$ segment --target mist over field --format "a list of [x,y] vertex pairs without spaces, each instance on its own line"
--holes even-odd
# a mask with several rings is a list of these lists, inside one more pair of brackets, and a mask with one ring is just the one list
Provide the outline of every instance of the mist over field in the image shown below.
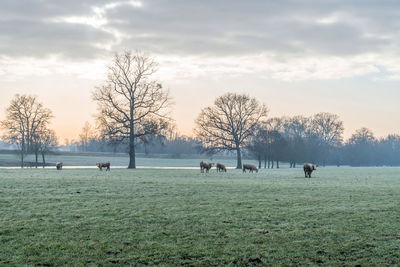
[[68,0],[1,0],[0,8],[0,266],[400,266],[399,178],[400,174],[400,72],[399,33],[400,2],[382,0],[274,1]]

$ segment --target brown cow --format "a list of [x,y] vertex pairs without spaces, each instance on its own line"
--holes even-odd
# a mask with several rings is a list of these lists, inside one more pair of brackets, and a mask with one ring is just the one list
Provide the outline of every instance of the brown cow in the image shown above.
[[96,166],[100,169],[98,170],[102,171],[102,168],[106,168],[106,171],[110,171],[110,162],[103,162],[101,163],[96,163]]
[[243,164],[243,172],[246,172],[246,170],[250,170],[248,171],[252,173],[254,171],[256,171],[258,174],[258,169],[255,165],[251,164]]
[[58,170],[62,170],[63,164],[63,162],[57,162],[56,165],[56,169]]
[[305,178],[311,178],[311,174],[315,169],[316,171],[317,165],[308,163],[304,163],[304,165],[303,169],[305,174]]
[[202,172],[203,174],[205,169],[207,173],[208,173],[210,169],[211,169],[214,164],[215,163],[210,163],[202,161],[200,163],[201,174]]
[[226,172],[227,171],[225,165],[220,163],[217,163],[216,166],[217,172]]

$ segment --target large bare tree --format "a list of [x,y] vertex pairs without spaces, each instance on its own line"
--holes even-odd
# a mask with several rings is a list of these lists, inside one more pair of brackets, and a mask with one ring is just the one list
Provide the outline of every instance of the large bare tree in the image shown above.
[[164,121],[168,120],[166,108],[169,106],[170,102],[168,91],[164,90],[161,84],[153,78],[158,66],[156,62],[149,56],[141,52],[136,52],[126,51],[120,54],[115,54],[114,59],[108,70],[108,75],[106,80],[103,85],[96,88],[92,98],[98,103],[98,110],[97,121],[103,135],[106,135],[114,143],[119,143],[127,141],[129,148],[129,155],[130,159],[128,168],[136,168],[135,151],[135,143],[137,139],[149,134],[155,134],[162,130],[165,124]]
[[3,138],[9,142],[16,144],[19,148],[21,153],[21,167],[24,167],[24,154],[34,151],[34,141],[40,133],[41,129],[47,128],[48,125],[53,117],[51,110],[44,107],[42,103],[39,102],[35,96],[16,94],[11,101],[10,105],[6,110],[6,120],[1,121],[0,125],[5,132]]
[[241,148],[248,140],[250,136],[254,134],[256,127],[262,120],[266,118],[268,110],[264,104],[260,104],[256,99],[244,94],[228,93],[217,98],[212,106],[202,109],[200,114],[195,122],[196,126],[195,131],[197,138],[202,141],[203,145],[206,149],[214,151],[223,150],[236,150],[237,156],[237,168],[242,168],[241,153]]

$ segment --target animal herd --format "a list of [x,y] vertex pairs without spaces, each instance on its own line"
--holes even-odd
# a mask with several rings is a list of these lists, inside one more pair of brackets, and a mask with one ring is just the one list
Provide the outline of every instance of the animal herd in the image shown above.
[[[110,171],[110,162],[109,161],[105,162],[96,163],[96,166],[100,169],[98,170],[102,171],[104,167],[107,170],[105,171]],[[56,165],[56,169],[58,170],[62,170],[63,166],[63,162],[57,162]]]
[[[303,168],[305,176],[305,178],[311,178],[311,173],[316,169],[318,165],[313,164],[309,163],[304,163]],[[210,169],[216,164],[203,161],[201,161],[200,164],[200,169],[201,173],[205,173],[203,172],[209,173]],[[244,174],[247,170],[251,173],[255,172],[258,173],[258,168],[253,164],[242,164],[242,170]],[[225,165],[221,163],[217,163],[216,166],[216,171],[219,172],[226,172],[227,170]]]
[[[214,165],[216,166],[216,171],[219,172],[227,172],[227,169],[225,165],[221,163],[216,164],[203,161],[201,161],[200,164],[200,169],[201,173],[205,173],[203,172],[209,173],[209,172]],[[311,175],[314,170],[319,166],[314,164],[308,163],[304,163],[303,168],[305,176],[305,178],[311,178]],[[253,164],[247,164],[247,163],[242,165],[242,170],[244,174],[247,170],[251,173],[255,172],[258,173],[258,168]],[[106,171],[110,171],[110,162],[109,161],[105,162],[96,163],[96,165],[99,169],[101,172],[105,167]],[[58,170],[62,170],[63,166],[63,162],[57,162],[56,165],[56,169]]]

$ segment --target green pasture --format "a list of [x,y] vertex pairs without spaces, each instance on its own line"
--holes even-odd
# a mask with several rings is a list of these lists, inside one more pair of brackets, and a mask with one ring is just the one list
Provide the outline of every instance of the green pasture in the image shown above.
[[339,266],[383,266],[400,264],[400,168],[318,168],[311,179],[305,178],[300,168],[294,169],[283,168],[243,174],[240,170],[230,170],[226,173],[201,174],[199,170],[113,169],[109,172],[101,172],[95,169],[67,169],[58,172],[54,169],[0,169],[0,265],[9,266],[111,266],[144,265],[175,266],[183,265],[192,266],[250,266],[254,265],[281,266],[312,265]]

